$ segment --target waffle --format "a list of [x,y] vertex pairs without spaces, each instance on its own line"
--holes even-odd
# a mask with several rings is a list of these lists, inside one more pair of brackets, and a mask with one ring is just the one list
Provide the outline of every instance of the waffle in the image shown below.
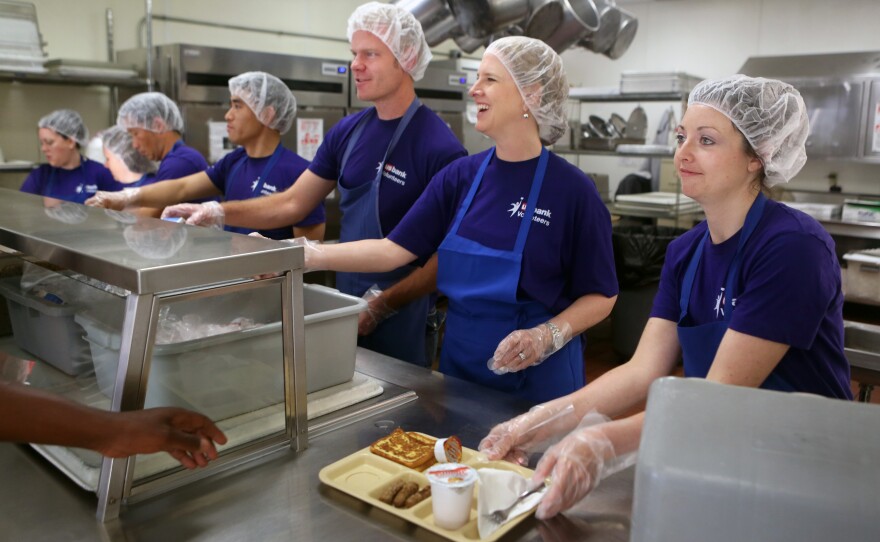
[[434,449],[435,439],[416,433],[403,431],[401,428],[397,428],[390,434],[378,440],[370,446],[370,452],[410,468],[421,470],[430,466],[435,462]]

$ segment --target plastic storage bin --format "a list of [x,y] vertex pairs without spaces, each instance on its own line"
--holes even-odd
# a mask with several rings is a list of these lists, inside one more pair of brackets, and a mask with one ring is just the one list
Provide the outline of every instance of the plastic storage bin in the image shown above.
[[880,305],[880,249],[870,249],[861,251],[848,252],[843,257],[847,264],[843,271],[844,291],[847,299]]
[[[283,402],[280,321],[259,327],[182,342],[154,345],[146,406],[175,405],[198,409],[210,417],[220,419]],[[323,286],[306,284],[303,293],[307,389],[309,393],[352,380],[354,373],[358,315],[366,306],[366,301]],[[97,318],[87,310],[74,318],[83,326],[92,353],[99,387],[108,397],[113,392],[121,344],[120,319]],[[227,308],[212,307],[211,314],[227,314],[230,320],[236,316],[243,316],[241,308],[230,299]],[[257,308],[263,303],[251,303]]]
[[69,305],[60,305],[21,291],[18,277],[11,277],[0,280],[0,295],[5,296],[15,342],[17,346],[69,375],[77,376],[92,369],[92,363],[88,345],[83,339],[83,330],[75,321],[76,307]]
[[651,386],[637,464],[631,535],[632,542],[661,541],[701,541],[728,542],[786,540],[796,541],[880,540],[880,523],[877,519],[877,489],[880,485],[880,419],[876,406],[801,394],[793,394],[717,384],[700,379],[663,378]]

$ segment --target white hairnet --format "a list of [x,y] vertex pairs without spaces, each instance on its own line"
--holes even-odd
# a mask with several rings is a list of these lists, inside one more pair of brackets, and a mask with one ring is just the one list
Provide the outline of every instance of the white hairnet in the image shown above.
[[59,134],[75,141],[80,147],[84,147],[88,144],[89,135],[88,131],[80,115],[76,111],[68,109],[63,109],[54,111],[38,120],[38,127],[51,129]]
[[486,49],[485,54],[491,54],[497,57],[511,75],[529,110],[539,125],[539,132],[542,142],[546,145],[552,144],[560,138],[567,128],[566,102],[569,94],[569,86],[560,56],[547,44],[539,40],[523,36],[509,36],[493,41]]
[[121,159],[127,168],[132,172],[141,174],[154,172],[156,169],[156,164],[144,156],[132,146],[132,138],[127,131],[117,126],[114,126],[101,132],[101,141],[105,149],[111,152]]
[[183,132],[183,121],[177,105],[169,98],[160,92],[147,92],[134,95],[121,105],[117,118],[117,125],[124,129],[138,128],[158,133],[172,131]]
[[[283,134],[290,130],[296,114],[296,101],[294,96],[287,86],[278,78],[268,73],[255,71],[241,74],[230,79],[228,84],[231,95],[241,98],[255,114],[262,124]],[[272,108],[271,112],[268,108]]]
[[764,184],[769,187],[788,181],[796,175],[806,162],[805,142],[809,133],[809,121],[804,102],[799,92],[792,85],[776,80],[735,75],[724,79],[702,81],[691,92],[688,101],[689,105],[699,104],[709,106],[728,117],[746,139],[763,163],[765,176]]
[[403,69],[416,81],[422,78],[432,55],[425,39],[421,23],[409,11],[392,4],[383,4],[376,2],[370,2],[357,7],[348,20],[347,35],[349,42],[355,32],[361,30],[374,34],[388,47]]

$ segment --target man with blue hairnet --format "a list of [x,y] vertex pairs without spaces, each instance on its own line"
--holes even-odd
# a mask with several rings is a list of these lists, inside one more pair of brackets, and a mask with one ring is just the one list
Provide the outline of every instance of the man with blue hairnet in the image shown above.
[[[117,192],[100,192],[86,203],[118,210],[134,206],[160,208],[177,203],[222,195],[226,201],[242,200],[284,192],[308,167],[307,161],[281,144],[281,136],[289,131],[296,115],[296,100],[287,86],[279,78],[264,72],[248,72],[229,79],[230,107],[225,116],[230,141],[240,146],[206,170],[178,179]],[[299,236],[319,240],[323,238],[325,220],[322,202],[291,228],[290,224],[259,230],[262,236],[279,240]],[[257,230],[226,225],[226,230],[246,234]]]
[[[308,169],[288,191],[272,197],[204,206],[196,210],[174,207],[166,209],[166,214],[188,217],[187,223],[224,223],[257,228],[276,227],[294,220],[300,220],[338,187],[342,213],[340,241],[382,238],[393,229],[421,194],[436,172],[466,153],[449,128],[436,114],[420,104],[415,93],[414,82],[422,78],[431,56],[421,25],[411,13],[397,6],[372,2],[357,7],[347,23],[352,55],[352,78],[360,100],[372,102],[375,106],[345,118],[330,130]],[[430,364],[425,351],[426,320],[436,280],[436,261],[435,257],[423,267],[404,266],[387,273],[337,273],[337,287],[345,293],[361,296],[378,286],[382,294],[372,300],[364,318],[381,321],[372,333],[361,337],[359,345],[421,366]]]

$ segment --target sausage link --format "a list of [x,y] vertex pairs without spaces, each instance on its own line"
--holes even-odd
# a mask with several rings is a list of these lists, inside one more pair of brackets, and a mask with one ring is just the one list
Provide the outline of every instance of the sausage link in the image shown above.
[[393,505],[398,508],[402,508],[407,500],[410,496],[418,491],[418,485],[414,482],[407,482],[398,492],[395,496],[393,501]]
[[405,504],[405,508],[410,508],[416,504],[428,498],[431,494],[431,485],[427,485],[416,493],[407,498]]
[[379,500],[387,504],[391,504],[399,490],[404,486],[405,482],[404,480],[398,480],[386,488],[380,496]]

